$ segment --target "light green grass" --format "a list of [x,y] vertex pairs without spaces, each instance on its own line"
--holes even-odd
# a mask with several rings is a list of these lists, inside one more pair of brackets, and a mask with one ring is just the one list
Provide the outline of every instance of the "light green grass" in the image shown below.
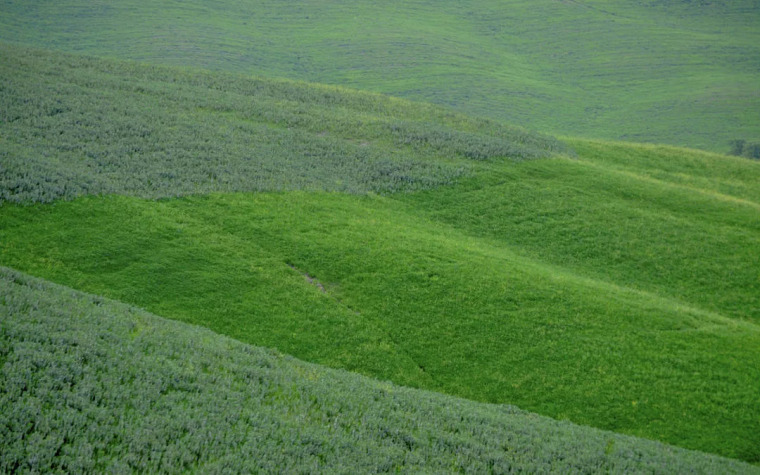
[[566,268],[592,278],[598,278],[671,298],[732,317],[760,323],[760,164],[744,159],[675,148],[575,140],[570,142],[579,155],[576,159],[549,159],[516,166],[497,167],[499,171],[464,182],[461,186],[399,197],[430,217],[473,235],[497,240],[515,247],[523,255]]
[[75,0],[52,2],[9,0],[0,3],[0,39],[68,51],[153,62],[268,75],[349,86],[441,104],[549,132],[603,138],[676,144],[726,152],[732,139],[760,140],[760,74],[760,7],[754,0],[703,2],[667,2],[632,0],[618,2],[533,0],[504,2],[492,0],[407,2],[395,4],[337,0],[295,4],[260,0],[157,2],[134,0],[96,4]]
[[553,420],[507,406],[483,404],[407,388],[309,364],[272,351],[250,346],[193,326],[165,320],[135,308],[39,280],[6,268],[0,268],[0,426],[0,470],[4,472],[160,472],[164,473],[277,472],[341,473],[407,471],[418,473],[491,472],[592,472],[607,471],[633,473],[755,473],[757,469],[740,462]]

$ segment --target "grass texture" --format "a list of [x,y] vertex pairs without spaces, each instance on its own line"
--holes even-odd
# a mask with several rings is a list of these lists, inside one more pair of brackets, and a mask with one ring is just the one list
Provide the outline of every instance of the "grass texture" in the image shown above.
[[0,470],[4,472],[157,472],[168,473],[277,472],[370,473],[396,471],[428,473],[525,471],[529,472],[724,473],[752,473],[758,469],[735,461],[553,420],[507,406],[482,404],[433,393],[405,388],[351,374],[305,363],[270,350],[250,346],[193,326],[167,320],[129,306],[53,284],[0,267]]
[[108,3],[71,0],[53,2],[6,0],[0,3],[0,39],[72,52],[336,84],[455,107],[459,110],[523,125],[542,131],[589,137],[674,144],[727,152],[731,139],[760,140],[760,6],[753,0],[697,2],[685,1],[626,0],[612,3],[599,0],[569,1],[426,0],[394,4],[340,0],[288,3],[267,0],[155,2],[132,0]]

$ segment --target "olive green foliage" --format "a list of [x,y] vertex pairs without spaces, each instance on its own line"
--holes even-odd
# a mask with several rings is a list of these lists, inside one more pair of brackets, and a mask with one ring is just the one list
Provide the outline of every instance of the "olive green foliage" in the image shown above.
[[748,142],[742,139],[738,139],[731,141],[731,147],[730,154],[736,156],[741,156],[752,159],[760,160],[760,143],[754,142]]
[[497,119],[547,132],[599,138],[685,145],[724,152],[726,143],[735,137],[760,138],[760,4],[755,0],[677,1],[648,0],[594,0],[572,1],[540,0],[423,0],[391,3],[368,0],[324,0],[312,2],[283,2],[259,0],[193,0],[171,1],[121,0],[114,2],[3,0],[0,4],[0,40],[89,54],[335,84],[455,107],[461,111]]
[[5,268],[0,271],[0,472],[199,472],[203,473],[280,472],[370,473],[388,471],[502,473],[514,471],[541,472],[712,473],[752,473],[760,470],[737,461],[553,420],[507,406],[482,404],[438,394],[405,388],[352,374],[304,363],[271,350],[250,346],[190,325],[169,321],[132,307],[45,282]]
[[557,140],[485,120],[470,119],[435,107],[415,105],[405,101],[327,87],[100,60],[0,45],[0,201],[44,202],[86,194],[121,193],[154,198],[217,191],[320,189],[357,193],[419,190],[452,182],[467,171],[471,160],[536,158],[564,148]]

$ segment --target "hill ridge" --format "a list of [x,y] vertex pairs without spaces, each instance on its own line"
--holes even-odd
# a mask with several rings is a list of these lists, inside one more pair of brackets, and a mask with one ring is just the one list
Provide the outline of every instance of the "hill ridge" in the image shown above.
[[[218,191],[241,191],[321,189],[353,193],[407,191],[450,183],[469,173],[474,164],[481,161],[531,159],[569,150],[564,144],[553,138],[489,120],[468,117],[446,109],[342,88],[151,65],[48,52],[0,43],[2,88],[0,92],[0,130],[4,147],[0,152],[5,165],[0,176],[0,200],[18,202],[49,201],[88,194],[123,193],[154,198]],[[363,121],[352,114],[361,110]]]

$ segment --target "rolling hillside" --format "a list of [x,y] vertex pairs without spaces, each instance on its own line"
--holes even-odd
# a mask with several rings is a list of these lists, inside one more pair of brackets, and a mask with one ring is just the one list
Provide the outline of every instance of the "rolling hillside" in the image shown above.
[[283,7],[283,3],[263,0],[156,2],[125,0],[118,2],[5,0],[0,3],[0,40],[72,52],[336,84],[445,105],[467,112],[520,124],[542,131],[586,137],[675,144],[727,153],[730,139],[760,140],[760,5],[755,0],[685,1],[626,0],[617,2],[536,0],[507,2],[491,0],[455,1],[428,0],[390,4],[365,1],[300,2]]
[[753,462],[760,462],[760,278],[760,163],[687,149],[583,140],[559,141],[490,120],[470,118],[441,108],[337,88],[49,53],[2,45],[0,221],[0,264],[80,290],[125,302],[162,316],[199,325],[250,344],[274,348],[302,359],[406,385],[492,403],[506,403],[548,416]]
[[0,472],[140,472],[187,473],[298,471],[341,473],[403,471],[427,472],[610,471],[633,473],[752,473],[760,470],[736,461],[553,420],[506,406],[481,404],[429,392],[414,390],[344,372],[307,364],[273,351],[250,346],[193,326],[169,321],[135,308],[39,280],[5,268],[0,268],[0,426]]

